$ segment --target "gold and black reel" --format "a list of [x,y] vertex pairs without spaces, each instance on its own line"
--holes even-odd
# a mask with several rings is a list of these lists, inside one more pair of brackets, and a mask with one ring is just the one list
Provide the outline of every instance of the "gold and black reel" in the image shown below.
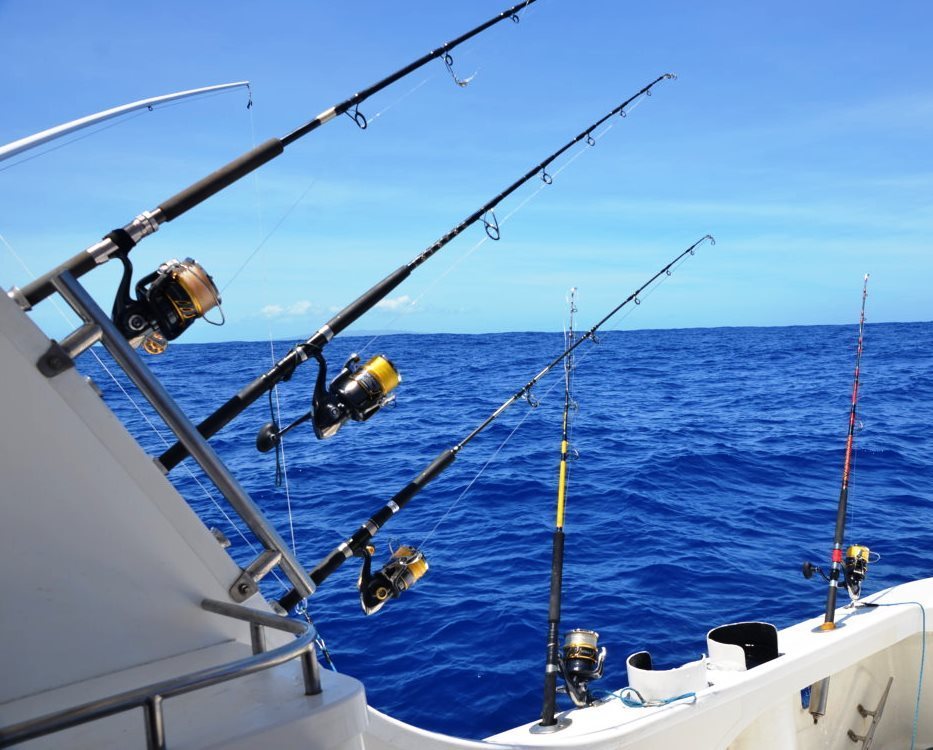
[[268,452],[279,445],[284,434],[310,419],[316,436],[320,439],[332,438],[347,420],[366,421],[383,407],[393,402],[395,397],[392,392],[401,381],[401,376],[391,361],[383,355],[375,355],[362,365],[358,367],[359,355],[352,354],[340,372],[330,384],[326,386],[327,364],[320,351],[311,354],[319,361],[319,369],[315,386],[311,410],[295,421],[280,430],[274,422],[266,423],[257,433],[256,446],[260,452]]
[[881,557],[876,553],[872,553],[868,547],[863,545],[851,545],[847,548],[844,560],[844,570],[846,587],[853,602],[860,597],[862,583],[867,575],[869,563],[877,561]]
[[403,545],[393,550],[387,563],[375,575],[371,571],[371,565],[374,548],[368,546],[363,553],[363,565],[358,582],[362,609],[367,616],[379,611],[390,599],[396,598],[422,578],[428,570],[429,566],[423,552],[411,546]]
[[360,367],[358,354],[352,354],[342,369],[325,390],[322,377],[318,378],[313,401],[313,424],[316,435],[321,439],[333,436],[347,420],[366,421],[384,406],[394,401],[395,396],[391,393],[401,381],[401,376],[391,361],[383,355],[375,355]]
[[606,649],[598,646],[599,635],[596,631],[584,629],[573,629],[566,634],[562,654],[560,658],[560,669],[565,681],[566,691],[574,704],[580,707],[591,705],[595,701],[589,691],[589,683],[602,677],[606,654]]
[[113,308],[113,320],[133,346],[141,345],[149,354],[161,354],[165,349],[168,342],[180,336],[196,319],[203,318],[216,326],[224,323],[222,311],[220,321],[211,321],[204,316],[211,310],[220,307],[220,295],[211,277],[200,264],[188,257],[182,261],[173,259],[164,263],[155,271],[139,280],[135,286],[136,300],[129,296],[129,289],[132,267],[127,258],[123,257],[124,273]]

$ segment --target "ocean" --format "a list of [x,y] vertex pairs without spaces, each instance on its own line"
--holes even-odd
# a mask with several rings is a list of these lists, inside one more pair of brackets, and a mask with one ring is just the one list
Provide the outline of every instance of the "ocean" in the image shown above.
[[[561,633],[576,627],[597,630],[608,653],[605,675],[594,690],[624,687],[626,656],[647,648],[658,668],[675,667],[702,654],[708,629],[731,621],[764,620],[781,627],[822,613],[826,586],[800,574],[805,559],[828,567],[842,472],[858,330],[853,326],[610,331],[576,350],[572,444],[579,457],[571,464],[565,524],[566,548]],[[537,408],[520,400],[463,449],[456,461],[383,528],[375,539],[377,569],[398,544],[421,547],[431,568],[415,586],[371,617],[363,616],[356,588],[359,563],[353,559],[330,577],[308,601],[308,608],[339,670],[364,680],[370,704],[392,716],[433,731],[477,739],[537,718],[541,710],[552,534],[554,529],[563,381],[559,367],[536,386]],[[275,486],[275,456],[255,451],[255,432],[270,419],[270,403],[263,397],[210,442],[309,568],[316,564],[415,476],[441,451],[458,443],[564,348],[559,332],[479,335],[388,335],[377,338],[340,336],[325,349],[333,375],[351,351],[389,356],[403,375],[396,402],[363,423],[347,423],[334,438],[318,442],[307,425],[294,429],[285,440],[286,483]],[[867,324],[846,538],[881,555],[868,571],[865,592],[933,574],[933,558],[926,546],[933,531],[933,323]],[[294,342],[251,343],[172,344],[163,356],[146,360],[191,417],[198,422],[283,355]],[[118,372],[119,386],[87,355],[80,365],[102,388],[104,397],[150,454],[163,452],[165,431]],[[252,558],[247,533],[230,525],[222,499],[187,460],[169,476],[208,526],[217,526],[231,539],[231,554],[243,565]],[[308,410],[317,366],[311,361],[278,389],[284,424]],[[277,598],[286,588],[270,577],[266,593]]]

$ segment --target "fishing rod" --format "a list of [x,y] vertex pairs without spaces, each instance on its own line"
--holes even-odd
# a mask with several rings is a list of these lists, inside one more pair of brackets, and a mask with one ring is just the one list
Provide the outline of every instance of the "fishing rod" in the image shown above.
[[[835,617],[837,591],[839,587],[845,587],[854,605],[860,595],[862,582],[866,576],[871,554],[868,547],[861,545],[850,545],[844,558],[842,548],[844,540],[851,462],[853,449],[860,373],[860,362],[863,349],[864,318],[869,275],[867,273],[864,278],[852,395],[842,478],[837,510],[833,549],[831,555],[832,566],[828,576],[820,567],[807,562],[803,563],[803,576],[810,579],[814,572],[819,572],[828,584],[827,598],[824,620],[819,629],[825,632],[836,630]],[[809,710],[815,724],[826,712],[831,677],[827,676],[812,686]]]
[[[349,538],[333,549],[308,575],[317,586],[324,581],[351,557],[372,555],[367,545],[381,527],[410,502],[413,497],[451,465],[461,451],[515,402],[523,398],[533,406],[537,403],[531,393],[532,388],[546,375],[587,340],[596,340],[596,332],[624,307],[631,303],[640,304],[640,294],[662,276],[670,276],[675,265],[687,256],[695,254],[695,249],[706,239],[715,244],[714,237],[706,234],[677,256],[632,293],[549,363],[529,381],[504,402],[457,444],[437,455],[425,469],[396,494]],[[401,575],[392,580],[393,585],[376,592],[383,595],[382,605],[390,598],[395,598],[409,586]],[[287,610],[293,607],[303,598],[294,589],[279,600],[279,604]],[[413,583],[417,578],[412,575],[406,578]]]
[[[574,355],[572,351],[564,360],[564,401],[562,417],[562,429],[558,475],[558,485],[555,528],[552,541],[552,557],[549,602],[547,642],[543,708],[539,727],[558,729],[558,722],[555,717],[557,677],[560,672],[560,658],[558,645],[561,604],[564,540],[563,524],[568,474],[568,458],[571,409],[574,405],[571,398],[574,367]],[[569,323],[565,341],[567,348],[574,343],[575,288],[571,288],[569,302]]]
[[[489,239],[498,240],[501,234],[493,209],[520,187],[537,175],[548,185],[553,181],[547,169],[554,161],[580,141],[595,142],[591,134],[610,118],[625,111],[626,107],[640,97],[650,95],[652,88],[662,81],[674,78],[673,74],[665,72],[566,143],[463,220],[406,264],[398,268],[340,311],[303,343],[298,344],[269,370],[252,381],[201,423],[197,428],[205,438],[211,437],[277,384],[290,378],[298,365],[312,358],[317,360],[319,367],[310,411],[282,430],[273,423],[265,424],[257,438],[257,447],[264,452],[276,448],[285,433],[306,421],[311,421],[317,436],[321,438],[332,436],[348,418],[363,422],[391,400],[391,391],[399,383],[399,375],[389,360],[380,354],[360,367],[354,354],[330,385],[326,385],[327,365],[322,354],[324,346],[396,288],[415,270],[470,226],[482,220]],[[168,472],[188,455],[180,441],[163,453],[158,460]]]
[[[0,147],[0,162],[26,151],[90,126],[145,108],[150,110],[159,105],[169,102],[234,88],[249,87],[249,81],[239,81],[177,92],[144,99],[115,107],[64,123],[12,142]],[[252,107],[251,97],[246,107]]]
[[[341,114],[347,114],[363,130],[366,126],[366,118],[359,112],[359,105],[365,100],[435,59],[442,57],[449,70],[452,63],[451,50],[507,18],[519,22],[518,12],[537,0],[524,0],[469,31],[426,54],[383,79],[324,111],[282,138],[272,138],[263,143],[161,203],[154,209],[141,213],[125,226],[112,231],[99,241],[21,289],[14,287],[8,294],[27,310],[54,292],[52,280],[68,270],[76,279],[114,257],[120,258],[127,266],[126,256],[141,240],[157,231],[161,224],[172,221],[210,197],[281,154],[285,148]],[[131,320],[117,322],[125,328]]]
[[814,571],[819,572],[828,583],[828,588],[824,621],[820,628],[825,631],[832,630],[836,627],[834,620],[838,587],[845,588],[854,603],[861,595],[861,584],[866,575],[871,554],[869,549],[862,545],[851,545],[843,556],[843,547],[847,512],[848,492],[851,470],[860,377],[860,364],[863,348],[865,309],[869,274],[864,277],[852,395],[840,493],[838,502],[830,571],[827,575],[819,568],[808,562],[804,563],[803,571],[806,578],[810,578]]
[[[564,551],[564,533],[563,529],[566,492],[569,476],[568,465],[570,422],[571,409],[576,407],[571,397],[574,366],[574,356],[572,352],[564,359],[564,401],[562,417],[562,431],[560,451],[555,529],[552,538],[552,556],[549,600],[548,623],[543,705],[540,722],[531,728],[532,733],[552,733],[570,724],[568,718],[556,719],[556,696],[558,675],[562,674],[559,646],[559,629],[561,609],[562,579]],[[577,310],[575,303],[576,288],[571,288],[569,298],[570,313],[568,329],[565,336],[565,345],[569,347],[574,341],[574,315]]]

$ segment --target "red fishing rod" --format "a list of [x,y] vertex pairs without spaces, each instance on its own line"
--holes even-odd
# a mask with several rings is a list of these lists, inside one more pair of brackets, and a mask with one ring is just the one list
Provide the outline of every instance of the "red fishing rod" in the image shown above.
[[[864,278],[855,368],[841,488],[838,503],[832,555],[832,566],[828,576],[824,575],[828,582],[828,589],[824,622],[821,626],[822,630],[834,630],[836,626],[834,621],[838,588],[845,588],[854,602],[860,595],[861,583],[867,572],[870,552],[866,546],[851,545],[844,556],[843,549],[847,511],[848,491],[852,465],[852,459],[860,378],[860,363],[863,349],[865,308],[869,275],[867,273]],[[804,574],[808,579],[815,570],[820,570],[807,562],[804,566]]]

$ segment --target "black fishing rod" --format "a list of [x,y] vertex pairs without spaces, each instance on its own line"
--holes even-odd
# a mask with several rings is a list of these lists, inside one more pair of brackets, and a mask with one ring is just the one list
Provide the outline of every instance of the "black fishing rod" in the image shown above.
[[431,51],[383,79],[324,111],[282,138],[273,138],[244,154],[158,205],[155,209],[143,212],[124,227],[113,230],[99,242],[74,256],[63,264],[21,289],[14,288],[9,294],[28,309],[54,292],[52,280],[67,270],[77,278],[113,257],[125,256],[143,238],[156,232],[161,224],[173,220],[282,153],[286,147],[341,114],[349,115],[361,129],[365,129],[367,121],[358,108],[363,101],[437,58],[443,59],[458,85],[465,83],[453,75],[451,50],[507,18],[519,22],[518,12],[537,0],[524,0],[473,29]]
[[[840,586],[847,589],[854,602],[860,594],[861,583],[867,572],[870,553],[869,549],[861,545],[852,545],[844,557],[843,550],[847,512],[848,491],[851,471],[860,377],[860,363],[863,347],[865,308],[869,275],[864,276],[855,367],[842,479],[838,503],[833,546],[831,558],[832,566],[828,575],[824,575],[828,583],[828,588],[824,621],[821,630],[832,630],[836,627],[834,622],[836,605],[837,591]],[[809,563],[804,563],[804,574],[808,579],[817,568]]]
[[[308,574],[316,586],[325,580],[350,558],[367,554],[367,544],[381,527],[404,507],[418,492],[450,466],[462,449],[491,424],[516,401],[525,397],[533,406],[536,402],[531,394],[532,388],[546,375],[587,340],[594,339],[597,331],[624,307],[630,303],[640,304],[639,295],[660,277],[671,275],[673,267],[686,256],[695,254],[695,248],[706,239],[716,243],[712,235],[705,235],[662,268],[547,365],[456,445],[443,451],[419,474],[395,495],[348,539],[340,544]],[[291,610],[302,598],[294,589],[279,600],[279,604]],[[397,596],[398,591],[391,591],[389,596]]]
[[[555,528],[552,541],[552,559],[551,570],[543,705],[540,724],[536,725],[539,732],[553,731],[561,727],[556,717],[556,702],[557,680],[560,673],[559,630],[561,610],[562,580],[564,549],[564,516],[568,471],[570,416],[573,403],[571,396],[574,358],[572,351],[564,361],[564,402],[562,420],[562,430],[558,476],[558,487]],[[575,287],[570,292],[570,313],[568,329],[565,340],[566,347],[574,343]]]
[[[386,402],[389,391],[398,383],[398,375],[389,361],[381,357],[374,358],[360,369],[355,369],[355,362],[348,362],[328,388],[325,383],[327,366],[322,354],[323,349],[332,339],[388,295],[417,268],[474,223],[482,220],[488,236],[495,241],[501,235],[493,209],[537,174],[548,185],[553,180],[546,168],[581,140],[595,144],[592,134],[597,128],[637,99],[650,94],[653,87],[663,80],[674,78],[673,74],[664,73],[581,132],[471,214],[414,258],[391,273],[339,312],[309,338],[292,349],[268,371],[255,379],[197,426],[201,434],[208,438],[212,436],[278,383],[289,379],[298,365],[314,357],[319,365],[311,411],[280,431],[274,424],[265,425],[257,440],[257,447],[264,451],[275,448],[285,432],[306,421],[312,421],[317,437],[329,437],[348,418],[360,421],[368,418]],[[176,443],[159,457],[159,461],[166,470],[171,470],[189,454],[181,443]]]

